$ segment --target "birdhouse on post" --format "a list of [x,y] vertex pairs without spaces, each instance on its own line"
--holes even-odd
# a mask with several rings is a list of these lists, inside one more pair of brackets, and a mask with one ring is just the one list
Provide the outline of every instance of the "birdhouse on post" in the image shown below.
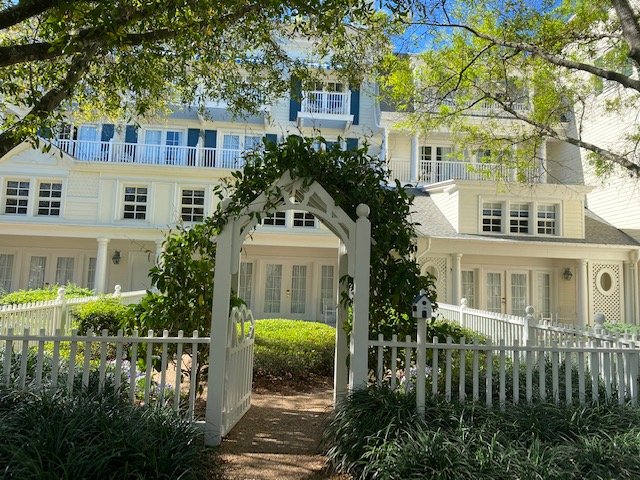
[[415,318],[423,318],[428,319],[432,317],[432,309],[430,300],[426,294],[425,290],[421,290],[419,294],[414,298],[412,309],[414,319]]

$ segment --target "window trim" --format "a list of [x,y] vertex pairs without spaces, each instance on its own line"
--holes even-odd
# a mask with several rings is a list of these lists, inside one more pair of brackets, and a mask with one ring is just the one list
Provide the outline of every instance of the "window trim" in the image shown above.
[[[123,182],[120,189],[119,202],[116,203],[118,209],[116,213],[118,220],[124,222],[149,222],[152,215],[151,207],[153,203],[149,200],[152,198],[152,185],[133,182]],[[130,187],[141,188],[147,188],[147,193],[145,215],[145,219],[127,218],[124,217],[124,208],[127,203],[125,200],[126,188]]]
[[[34,195],[34,190],[33,186],[34,182],[34,178],[19,176],[14,177],[5,177],[2,186],[2,215],[6,215],[20,217],[31,216],[33,215]],[[9,187],[9,182],[28,183],[26,199],[27,201],[25,213],[7,213],[7,200],[10,198],[14,198],[21,199],[22,195],[8,195],[7,191]],[[21,189],[19,185],[17,189]]]
[[[55,217],[59,218],[63,217],[64,212],[63,211],[65,203],[65,194],[66,190],[64,187],[64,182],[60,179],[42,179],[38,178],[36,184],[36,188],[34,193],[35,197],[33,212],[34,216],[51,218],[49,217]],[[58,214],[54,215],[50,214],[39,214],[40,204],[41,198],[47,198],[40,196],[40,188],[43,183],[56,184],[60,184],[60,192],[59,203]],[[51,203],[53,197],[49,197],[49,202]],[[49,210],[51,210],[51,206],[49,206]]]
[[[182,222],[190,224],[202,222],[209,214],[209,201],[208,188],[203,185],[179,185],[177,191],[177,202],[176,200],[177,208],[176,216],[178,222]],[[203,191],[203,197],[202,212],[203,220],[184,220],[182,210],[184,206],[183,201],[183,193],[185,190],[198,191]]]
[[[541,237],[562,237],[562,204],[560,201],[556,202],[542,202],[513,199],[496,199],[493,197],[486,197],[478,196],[478,219],[477,230],[480,235],[501,235],[530,238]],[[490,231],[483,230],[484,210],[484,204],[501,204],[501,228],[500,232]],[[555,234],[546,234],[538,233],[538,216],[539,206],[554,206],[556,214],[555,219]],[[528,205],[528,233],[511,232],[511,223],[512,219],[518,219],[521,217],[512,217],[511,213],[514,205]]]

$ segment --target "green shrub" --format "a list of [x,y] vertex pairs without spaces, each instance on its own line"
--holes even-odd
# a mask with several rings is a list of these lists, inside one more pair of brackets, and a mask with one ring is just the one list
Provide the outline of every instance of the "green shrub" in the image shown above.
[[608,333],[615,334],[619,335],[627,333],[634,335],[640,334],[640,325],[631,324],[625,323],[619,323],[605,322],[603,327]]
[[335,329],[321,323],[296,320],[277,319],[255,321],[255,347],[254,374],[258,376],[299,380],[307,379],[315,375],[324,376],[330,376],[333,371],[334,348],[335,342]]
[[486,343],[487,337],[470,329],[462,327],[460,325],[445,319],[438,318],[427,322],[427,341],[431,342],[435,336],[438,338],[438,342],[442,343],[446,342],[447,337],[451,337],[454,344],[455,343],[460,343],[460,339],[464,337],[467,344],[470,343],[477,339],[479,343]]
[[541,403],[530,405],[510,405],[503,411],[487,408],[479,404],[446,403],[435,399],[427,399],[424,419],[416,413],[413,395],[378,387],[355,392],[339,405],[325,433],[325,442],[329,460],[337,470],[350,473],[357,479],[419,479],[424,478],[447,479],[455,478],[476,479],[567,479],[600,478],[632,479],[640,476],[640,413],[639,409],[609,404],[567,407]]
[[62,392],[37,393],[21,390],[5,390],[0,392],[0,479],[49,478],[84,479],[194,479],[207,478],[210,456],[205,449],[201,433],[196,425],[180,418],[172,409],[135,406],[114,395],[90,395],[83,391],[70,397]]
[[[0,305],[31,303],[35,302],[52,300],[56,299],[58,295],[59,285],[53,285],[39,289],[25,290],[20,290],[6,294],[0,298]],[[64,285],[66,298],[73,298],[90,296],[94,295],[94,291],[72,284]]]
[[132,316],[132,311],[130,307],[121,304],[118,299],[106,297],[95,301],[80,305],[73,310],[72,314],[75,318],[77,322],[77,327],[80,334],[85,334],[88,329],[92,329],[94,332],[98,333],[106,328],[111,334],[115,334],[118,329],[127,327]]

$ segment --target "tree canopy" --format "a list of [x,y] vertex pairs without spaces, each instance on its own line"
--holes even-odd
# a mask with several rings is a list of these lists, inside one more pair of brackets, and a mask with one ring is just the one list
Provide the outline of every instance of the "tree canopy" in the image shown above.
[[106,0],[0,0],[0,157],[25,139],[34,139],[38,130],[52,126],[71,110],[76,117],[88,116],[131,120],[160,111],[169,104],[203,107],[207,101],[223,100],[235,111],[251,112],[289,89],[289,84],[282,72],[308,73],[306,64],[285,50],[288,38],[313,38],[313,45],[320,58],[331,49],[340,71],[358,72],[354,65],[369,60],[362,34],[373,34],[375,29],[360,28],[375,16],[365,0]]
[[[383,82],[387,91],[401,108],[416,111],[411,116],[411,123],[424,129],[446,124],[463,144],[488,145],[494,157],[500,157],[506,149],[516,153],[509,162],[535,162],[543,139],[554,139],[585,149],[601,174],[618,168],[636,177],[640,176],[640,124],[636,121],[640,108],[640,31],[638,3],[630,0],[569,0],[532,2],[528,0],[392,0],[386,5],[406,28],[400,47],[420,53],[409,56],[396,56],[388,60]],[[595,115],[608,116],[618,123],[620,135],[615,142],[594,142],[582,133],[584,122]],[[483,122],[477,119],[478,109],[482,110]]]

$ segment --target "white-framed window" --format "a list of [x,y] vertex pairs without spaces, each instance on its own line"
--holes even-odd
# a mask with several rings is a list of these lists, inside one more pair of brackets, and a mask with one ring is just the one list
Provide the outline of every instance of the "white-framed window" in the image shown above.
[[304,314],[306,311],[306,301],[307,279],[307,265],[292,265],[292,272],[291,297],[291,314]]
[[452,179],[457,172],[457,168],[449,163],[455,160],[453,153],[453,148],[448,146],[442,146],[422,145],[420,148],[420,164],[419,173],[420,179],[429,182],[437,182]]
[[7,180],[5,191],[5,209],[4,207],[5,214],[9,214],[26,215],[28,212],[29,196],[30,182],[27,180]]
[[38,200],[37,215],[46,216],[60,216],[62,191],[62,183],[58,182],[40,182],[38,189]]
[[43,288],[45,281],[45,273],[47,260],[47,256],[31,256],[30,258],[27,288],[32,289]]
[[245,301],[249,308],[252,308],[253,277],[253,263],[249,262],[241,262],[240,266],[239,275],[239,283],[238,296]]
[[95,289],[95,277],[96,273],[97,257],[91,257],[88,259],[87,274],[87,279],[86,284],[88,289],[93,290]]
[[123,219],[128,219],[145,220],[147,211],[148,189],[147,187],[137,186],[125,186],[124,189],[123,215]]
[[55,283],[59,285],[65,285],[73,282],[75,261],[75,257],[58,257],[57,259],[55,279]]
[[524,234],[529,234],[529,204],[521,203],[511,203],[509,207],[509,233]]
[[13,271],[14,255],[10,254],[0,254],[0,291],[5,293],[11,291],[12,287],[12,279]]
[[547,272],[538,272],[537,277],[537,292],[538,302],[537,306],[538,314],[543,318],[551,318],[552,314],[551,297],[551,274]]
[[181,219],[186,222],[199,222],[203,221],[204,217],[205,189],[182,189],[181,194]]
[[503,292],[502,279],[502,273],[496,272],[487,272],[486,277],[486,307],[489,312],[502,313]]
[[467,306],[471,308],[476,308],[476,297],[475,276],[475,272],[472,270],[461,270],[461,278],[462,298],[465,298],[467,301]]
[[145,163],[160,164],[183,164],[186,156],[185,141],[186,136],[184,130],[148,128],[144,132],[144,159]]
[[316,217],[312,214],[308,212],[293,212],[293,227],[315,228],[317,224],[316,223]]
[[286,212],[274,212],[272,213],[266,214],[262,220],[263,225],[267,226],[286,227]]
[[482,232],[498,233],[502,233],[502,214],[503,204],[499,202],[483,202],[482,211]]
[[336,290],[334,282],[334,265],[321,265],[320,302],[321,313],[325,321],[335,321],[336,309]]
[[557,217],[557,210],[556,205],[550,204],[540,204],[537,208],[537,233],[541,235],[556,235],[557,231],[556,225]]
[[237,133],[224,133],[222,136],[222,150],[221,154],[222,160],[222,166],[230,168],[239,167],[240,165],[242,153],[252,150],[259,151],[262,149],[263,144],[261,135],[257,135]]
[[511,295],[510,299],[511,309],[511,315],[524,316],[526,312],[525,311],[527,305],[528,291],[528,274],[524,273],[510,273],[510,285]]
[[282,264],[266,264],[266,280],[264,302],[264,313],[280,313],[281,307],[281,296],[282,274]]

